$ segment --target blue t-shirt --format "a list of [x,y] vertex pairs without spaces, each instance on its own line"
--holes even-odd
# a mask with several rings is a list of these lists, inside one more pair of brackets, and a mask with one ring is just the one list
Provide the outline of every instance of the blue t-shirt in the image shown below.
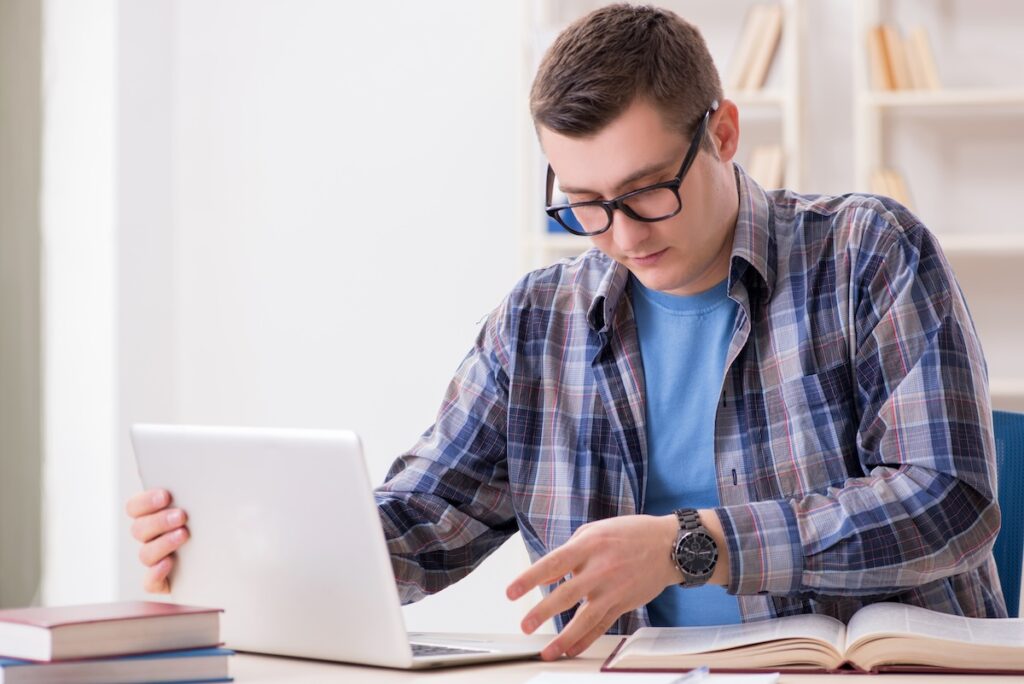
[[[690,296],[676,296],[648,289],[631,276],[630,298],[634,309],[645,379],[648,468],[644,514],[663,515],[682,507],[711,508],[719,505],[714,448],[715,421],[726,359],[737,310],[737,304],[727,297],[727,280],[705,292]],[[692,589],[669,586],[647,606],[653,626],[713,625],[741,622],[737,599],[716,584]]]

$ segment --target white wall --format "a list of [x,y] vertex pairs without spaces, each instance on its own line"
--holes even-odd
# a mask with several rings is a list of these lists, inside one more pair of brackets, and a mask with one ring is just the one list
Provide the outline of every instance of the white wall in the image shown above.
[[[472,343],[481,320],[517,279],[522,98],[520,94],[520,9],[516,3],[352,3],[219,0],[121,4],[121,294],[121,435],[134,420],[356,429],[363,435],[372,477],[380,481],[392,459],[430,425],[452,372]],[[410,629],[514,630],[524,606],[508,605],[502,590],[527,557],[516,539],[462,586],[407,610]],[[121,593],[135,594],[141,578],[133,544],[122,530]],[[127,445],[121,441],[121,499],[136,489]]]
[[107,600],[115,594],[117,577],[115,524],[118,494],[114,477],[115,411],[115,287],[114,182],[115,6],[113,0],[47,0],[43,1],[43,129],[41,215],[42,326],[43,330],[44,501],[43,530],[44,552],[43,601],[53,604]]

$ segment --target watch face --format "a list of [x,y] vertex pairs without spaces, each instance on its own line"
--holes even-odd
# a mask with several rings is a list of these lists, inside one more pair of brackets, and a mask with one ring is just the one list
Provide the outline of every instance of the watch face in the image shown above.
[[700,578],[705,578],[713,572],[718,556],[717,546],[712,538],[706,533],[699,531],[684,535],[679,541],[676,554],[679,566],[685,573]]

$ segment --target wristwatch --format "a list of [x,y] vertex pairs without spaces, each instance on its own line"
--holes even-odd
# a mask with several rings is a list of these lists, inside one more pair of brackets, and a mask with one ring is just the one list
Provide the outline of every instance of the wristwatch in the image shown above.
[[717,544],[700,522],[698,511],[694,507],[675,510],[681,528],[671,553],[672,560],[684,578],[680,585],[685,588],[697,587],[705,584],[714,572],[718,558]]

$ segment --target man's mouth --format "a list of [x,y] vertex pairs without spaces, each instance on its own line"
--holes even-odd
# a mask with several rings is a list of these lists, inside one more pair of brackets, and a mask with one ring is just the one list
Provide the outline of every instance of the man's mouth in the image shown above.
[[665,248],[659,251],[646,254],[648,255],[630,257],[630,260],[640,265],[646,266],[656,263],[662,255],[666,252],[668,248]]

